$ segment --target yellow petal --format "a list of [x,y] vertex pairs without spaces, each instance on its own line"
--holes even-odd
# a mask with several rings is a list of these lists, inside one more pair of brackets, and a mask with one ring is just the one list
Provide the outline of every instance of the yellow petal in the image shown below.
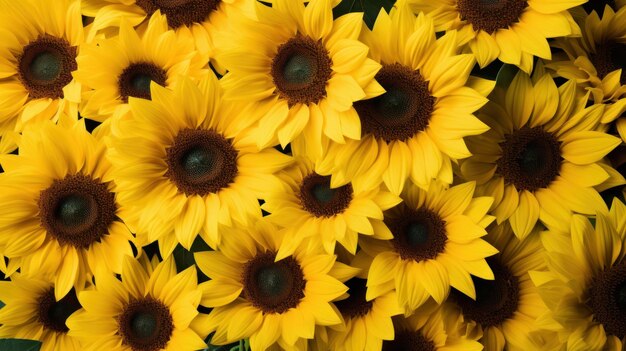
[[540,207],[538,202],[534,195],[524,189],[520,194],[519,199],[519,205],[516,211],[512,215],[509,220],[512,228],[516,236],[522,241],[533,229],[539,217]]

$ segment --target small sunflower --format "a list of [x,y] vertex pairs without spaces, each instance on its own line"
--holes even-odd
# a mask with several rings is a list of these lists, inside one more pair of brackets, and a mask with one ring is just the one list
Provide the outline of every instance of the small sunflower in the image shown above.
[[607,208],[595,187],[608,180],[610,175],[616,173],[611,167],[599,162],[603,157],[620,144],[620,139],[605,133],[594,131],[605,113],[605,105],[594,105],[586,107],[578,102],[575,81],[569,81],[557,88],[552,78],[547,74],[537,78],[534,84],[526,73],[519,72],[506,91],[493,95],[493,100],[482,109],[478,117],[491,127],[489,131],[479,136],[468,138],[468,146],[473,155],[461,163],[461,171],[465,179],[478,181],[477,191],[481,194],[489,194],[495,198],[492,209],[498,224],[508,220],[516,236],[523,238],[529,234],[538,220],[546,224],[566,226],[572,213],[594,214],[596,209]]
[[284,187],[273,174],[290,163],[292,159],[273,149],[258,150],[247,138],[241,127],[242,113],[234,105],[222,102],[219,83],[212,73],[197,84],[186,78],[170,90],[151,83],[152,100],[130,98],[129,103],[132,114],[127,118],[119,120],[110,141],[110,159],[114,166],[114,176],[120,188],[119,201],[130,209],[132,216],[125,220],[138,230],[138,238],[145,244],[158,240],[163,257],[169,256],[178,242],[189,250],[198,233],[214,249],[220,244],[219,225],[247,224],[250,218],[262,216],[258,200],[265,191],[278,191]]
[[199,60],[194,49],[194,43],[190,38],[178,37],[172,31],[168,31],[166,18],[157,11],[152,16],[144,32],[140,35],[126,22],[121,23],[119,35],[111,38],[97,40],[93,43],[83,45],[77,59],[79,68],[73,75],[83,87],[94,89],[84,91],[85,102],[81,109],[81,115],[101,122],[113,115],[124,115],[128,110],[128,97],[150,99],[150,81],[165,87],[171,87],[183,74],[192,78],[197,78],[207,73],[202,67],[206,64]]
[[616,11],[607,5],[601,19],[596,11],[592,12],[581,21],[582,37],[578,38],[560,38],[554,41],[553,46],[563,50],[567,56],[562,60],[556,60],[546,65],[555,71],[557,75],[569,79],[575,80],[579,86],[591,93],[595,102],[614,101],[626,96],[626,47],[626,6]]
[[74,289],[70,291],[58,301],[55,297],[53,280],[36,277],[24,277],[18,273],[11,277],[11,281],[0,281],[0,300],[4,305],[0,311],[0,338],[12,338],[38,340],[42,342],[41,351],[53,351],[57,350],[70,351],[78,351],[82,350],[78,340],[66,334],[69,329],[66,324],[67,318],[81,308]]
[[527,73],[532,71],[534,56],[549,60],[552,56],[547,38],[580,35],[580,29],[567,10],[586,2],[588,0],[497,0],[493,1],[475,0],[442,0],[438,1],[422,0],[406,0],[416,12],[423,11],[434,19],[437,31],[457,30],[459,43],[475,55],[480,67],[484,67],[497,59],[505,63],[515,65]]
[[475,298],[470,298],[457,290],[452,291],[448,300],[463,317],[470,329],[477,328],[483,336],[480,341],[484,344],[486,351],[518,350],[543,350],[545,345],[537,344],[539,330],[535,326],[536,320],[548,311],[528,273],[529,270],[546,271],[547,267],[544,260],[544,251],[537,231],[526,240],[521,241],[513,235],[509,225],[505,224],[488,228],[489,234],[484,238],[499,250],[499,254],[486,259],[494,275],[493,281],[472,277],[476,292]]
[[385,212],[384,222],[390,230],[385,236],[393,235],[393,239],[384,241],[362,237],[360,243],[363,250],[374,259],[368,273],[367,290],[367,300],[371,300],[391,290],[395,290],[400,304],[408,315],[423,304],[432,296],[439,304],[447,298],[451,285],[472,298],[476,296],[470,274],[485,279],[493,279],[493,273],[484,259],[499,252],[480,237],[486,234],[485,227],[495,219],[486,214],[493,200],[489,197],[474,197],[475,184],[471,181],[448,189],[440,183],[433,182],[427,192],[414,185],[408,186],[403,195],[404,203]]
[[578,351],[622,350],[626,333],[625,313],[626,303],[626,261],[624,260],[626,243],[626,206],[618,200],[614,198],[609,214],[598,212],[595,221],[595,228],[587,217],[580,215],[574,215],[571,220],[571,229],[567,231],[551,228],[543,234],[541,238],[547,251],[549,272],[531,272],[531,277],[539,289],[539,293],[550,310],[542,321],[544,325],[553,327],[559,333],[561,341],[567,345],[567,350]]
[[191,267],[177,274],[173,257],[160,263],[154,259],[150,263],[144,254],[140,261],[130,257],[124,259],[121,281],[112,275],[104,274],[96,276],[96,285],[94,289],[82,291],[77,298],[84,308],[67,319],[68,335],[80,340],[84,347],[92,350],[103,349],[126,351],[151,351],[160,350],[171,351],[204,349],[206,345],[202,338],[207,336],[202,331],[201,318],[197,309],[203,294],[198,287],[195,267]]
[[253,351],[265,350],[276,344],[288,349],[293,349],[297,342],[303,343],[308,339],[313,339],[316,327],[342,324],[341,313],[329,302],[345,294],[348,288],[339,281],[333,269],[336,265],[335,256],[299,248],[291,255],[278,261],[276,255],[285,233],[266,220],[261,220],[245,231],[226,228],[230,233],[224,236],[220,251],[195,253],[195,257],[198,268],[213,280],[201,284],[203,295],[202,306],[213,307],[206,325],[208,332],[215,332],[210,342],[217,345],[228,344],[243,338],[249,338]]
[[432,20],[422,14],[416,18],[405,5],[389,14],[381,10],[372,31],[365,29],[361,39],[370,47],[370,56],[383,65],[375,78],[387,92],[375,98],[356,102],[354,106],[357,112],[361,127],[358,140],[348,140],[344,143],[331,143],[325,157],[316,168],[319,172],[332,173],[334,187],[352,180],[368,186],[378,185],[382,181],[395,195],[400,193],[408,176],[416,184],[426,189],[433,178],[452,183],[451,161],[471,156],[462,137],[484,133],[489,128],[472,114],[487,102],[486,96],[494,86],[494,82],[470,77],[470,72],[475,63],[473,55],[457,55],[455,32],[450,32],[437,40]]
[[[350,183],[336,188],[331,187],[330,176],[317,174],[314,170],[314,163],[305,157],[296,157],[297,162],[279,175],[286,185],[288,189],[279,189],[275,192],[267,192],[262,208],[269,213],[268,219],[276,224],[289,229],[285,241],[278,253],[279,258],[291,255],[295,249],[303,240],[310,238],[322,244],[328,254],[334,253],[337,241],[353,254],[357,249],[358,234],[375,235],[375,228],[385,227],[383,220],[383,211],[395,206],[402,201],[399,197],[381,189],[365,190]],[[378,239],[390,239],[390,236],[377,236]],[[382,228],[377,233],[390,233]]]
[[229,71],[221,81],[225,89],[225,99],[254,103],[259,123],[255,137],[260,147],[275,143],[277,139],[283,146],[301,135],[314,160],[320,155],[328,138],[343,143],[345,137],[360,139],[360,123],[352,102],[365,98],[379,95],[385,92],[373,78],[381,66],[367,57],[368,47],[357,40],[362,27],[362,14],[354,13],[345,15],[333,20],[331,0],[312,0],[305,6],[302,2],[290,0],[274,0],[272,8],[257,3],[257,20],[242,19],[235,23],[229,32],[223,34],[227,40],[222,55],[218,55]]
[[72,72],[77,69],[76,57],[84,36],[80,12],[80,2],[75,0],[60,0],[52,6],[46,1],[25,0],[16,2],[3,0],[1,6],[3,10],[0,16],[0,31],[2,38],[0,45],[0,123],[3,127],[12,125],[9,121],[14,120],[16,130],[21,131],[26,124],[33,121],[52,119],[56,121],[62,113],[76,117],[81,97],[81,86],[72,78]]
[[395,335],[394,340],[384,341],[382,347],[382,351],[415,350],[438,351],[479,351],[483,350],[483,346],[476,340],[480,335],[476,333],[472,334],[463,329],[464,324],[462,318],[452,312],[447,305],[440,306],[431,299],[408,318],[402,317],[395,317],[394,323]]
[[67,294],[73,286],[79,291],[97,268],[105,267],[112,272],[120,272],[123,256],[132,256],[132,248],[129,241],[134,241],[132,234],[119,217],[125,217],[125,208],[119,204],[116,185],[112,180],[110,163],[105,157],[106,147],[103,141],[88,134],[82,120],[72,125],[55,125],[48,121],[25,130],[19,142],[19,155],[5,155],[0,161],[5,171],[0,179],[0,254],[18,262],[23,273],[30,275],[48,273],[55,277],[55,295],[58,300]]

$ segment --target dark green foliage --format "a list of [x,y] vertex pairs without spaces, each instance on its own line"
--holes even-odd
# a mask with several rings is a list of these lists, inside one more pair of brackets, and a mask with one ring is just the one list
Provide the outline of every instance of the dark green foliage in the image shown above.
[[12,339],[0,339],[0,350],[5,351],[39,351],[41,347],[41,342],[34,340]]
[[334,17],[336,18],[342,15],[352,12],[364,12],[363,20],[370,29],[374,27],[373,26],[381,8],[384,8],[388,13],[396,1],[394,0],[344,0],[334,8],[333,13]]

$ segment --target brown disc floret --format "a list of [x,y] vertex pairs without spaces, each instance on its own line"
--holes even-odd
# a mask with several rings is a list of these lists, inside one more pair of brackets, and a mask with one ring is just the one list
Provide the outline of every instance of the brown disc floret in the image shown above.
[[166,16],[169,26],[175,29],[184,26],[190,26],[196,23],[200,23],[206,20],[212,12],[216,10],[220,4],[222,0],[136,0],[136,4],[140,7],[150,16],[157,10]]
[[595,53],[591,54],[590,59],[597,71],[598,77],[602,79],[612,72],[621,69],[620,83],[625,86],[626,82],[626,43],[610,41],[597,45]]
[[74,289],[70,290],[67,295],[60,300],[56,301],[54,292],[54,288],[50,288],[43,293],[39,298],[37,302],[37,317],[40,324],[45,328],[60,333],[67,333],[69,329],[66,324],[66,321],[73,313],[81,308]]
[[366,285],[367,279],[353,278],[344,283],[348,288],[349,297],[343,300],[334,302],[334,303],[342,315],[346,318],[357,318],[365,315],[371,311],[373,305],[373,301],[366,301],[366,293],[367,289]]
[[474,30],[478,31],[482,30],[490,34],[500,29],[506,29],[513,24],[518,22],[521,16],[528,4],[526,0],[458,0],[457,6],[461,20],[464,20],[471,24]]
[[418,331],[401,330],[396,332],[395,335],[394,340],[384,340],[383,342],[382,351],[396,351],[400,350],[407,351],[435,351],[436,347],[434,343],[426,338]]
[[154,351],[165,349],[172,335],[174,328],[173,318],[168,307],[162,302],[149,296],[138,299],[132,299],[124,308],[122,312],[117,318],[118,326],[118,331],[122,339],[122,343],[131,347],[133,351]]
[[623,262],[598,273],[593,279],[588,290],[588,296],[587,305],[593,313],[593,319],[598,323],[602,324],[607,334],[614,335],[622,340],[626,335],[626,263]]
[[348,208],[353,196],[353,189],[351,185],[347,184],[337,188],[331,188],[330,183],[330,176],[322,176],[312,172],[301,181],[300,190],[298,194],[300,201],[304,209],[318,217],[330,217],[342,213]]
[[394,237],[391,242],[395,250],[402,259],[408,260],[421,261],[434,258],[445,250],[445,246],[447,241],[447,234],[444,220],[435,212],[426,208],[413,209],[401,203],[400,212],[391,217],[386,217],[384,221],[392,233]]
[[123,70],[118,79],[118,85],[119,93],[123,102],[128,102],[128,97],[134,97],[146,99],[151,99],[150,83],[153,81],[161,86],[166,86],[167,75],[165,71],[153,63],[145,62],[139,62],[131,64]]

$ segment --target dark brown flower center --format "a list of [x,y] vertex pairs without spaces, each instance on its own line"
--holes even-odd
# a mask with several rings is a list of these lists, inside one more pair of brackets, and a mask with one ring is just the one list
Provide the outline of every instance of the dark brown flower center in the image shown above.
[[53,288],[51,288],[38,298],[38,321],[47,329],[64,334],[70,330],[66,325],[66,321],[73,313],[81,308],[74,289],[70,290],[67,295],[60,300],[56,301]]
[[541,188],[546,188],[559,175],[560,167],[562,160],[560,149],[560,143],[554,135],[545,131],[540,127],[531,128],[525,127],[516,131],[512,134],[505,135],[505,140],[500,143],[502,150],[502,156],[497,162],[497,172],[504,177],[505,182],[512,184],[519,190],[523,190],[534,191]]
[[39,201],[40,221],[43,228],[62,245],[72,245],[79,248],[86,248],[108,234],[108,229],[112,222],[117,219],[116,212],[115,194],[109,190],[108,184],[81,174],[67,175],[63,180],[55,180],[50,187],[40,193]]
[[178,133],[171,147],[166,149],[168,169],[165,176],[169,177],[171,181],[175,183],[179,190],[187,195],[198,195],[202,196],[212,193],[216,193],[233,182],[238,172],[237,163],[237,152],[230,141],[220,134],[212,130],[194,129],[184,129]]
[[472,276],[476,292],[476,300],[473,299],[458,291],[453,289],[451,293],[451,299],[457,303],[466,318],[475,321],[485,328],[486,327],[499,325],[512,316],[518,307],[520,290],[518,277],[512,274],[510,270],[498,261],[491,258],[487,260],[494,274],[494,280],[486,280]]
[[304,178],[300,186],[299,198],[304,209],[318,217],[331,217],[341,213],[348,208],[353,196],[353,190],[350,184],[335,188],[330,188],[330,176],[323,176],[313,173]]
[[171,337],[174,329],[173,319],[167,306],[160,301],[148,296],[141,299],[136,299],[132,300],[125,306],[123,311],[118,317],[118,323],[119,333],[122,338],[122,343],[131,347],[133,351],[157,351],[165,348]]
[[296,308],[303,297],[306,284],[302,270],[299,263],[291,256],[274,263],[276,255],[274,252],[267,252],[261,253],[245,264],[243,272],[243,296],[251,302],[256,307],[260,309],[265,313],[283,313],[292,308]]
[[332,62],[326,49],[320,41],[316,41],[309,37],[298,34],[278,47],[277,53],[272,62],[271,69],[271,74],[275,86],[280,97],[287,100],[290,106],[300,103],[304,104],[317,103],[326,96],[326,85],[331,75]]
[[354,318],[363,316],[370,312],[373,305],[373,301],[366,301],[366,292],[367,288],[366,285],[367,279],[353,278],[344,283],[349,288],[348,292],[349,296],[348,298],[334,303],[343,316],[347,318]]
[[594,320],[599,323],[602,324],[607,334],[614,335],[621,339],[626,336],[626,263],[620,263],[601,272],[594,277],[588,291],[589,297],[587,303],[588,307],[592,310]]
[[385,88],[386,93],[372,99],[355,102],[354,106],[358,113],[361,121],[363,135],[372,134],[389,142],[396,140],[404,141],[411,138],[419,132],[424,130],[428,127],[431,115],[434,109],[435,99],[430,93],[427,82],[417,70],[413,70],[408,67],[397,63],[389,65],[384,65],[376,76],[376,80]]
[[387,340],[383,341],[382,351],[435,351],[436,347],[434,343],[426,338],[418,331],[401,330],[403,331],[396,331],[394,340]]
[[17,57],[18,61],[18,77],[28,92],[30,98],[34,99],[43,98],[53,98],[51,99],[63,98],[63,88],[73,80],[71,72],[77,69],[76,56],[76,47],[71,47],[69,43],[63,39],[47,35],[42,35],[25,46],[22,54]]
[[152,63],[144,62],[134,63],[125,68],[118,78],[118,85],[119,91],[122,101],[127,102],[129,97],[134,97],[146,99],[151,99],[150,84],[153,81],[162,86],[165,86],[167,78],[166,72],[161,68]]
[[190,26],[195,23],[200,23],[206,20],[209,15],[219,6],[221,0],[136,0],[136,4],[140,7],[150,16],[157,10],[166,16],[169,26],[175,29],[184,26]]
[[490,34],[499,29],[505,29],[514,23],[518,22],[524,10],[528,5],[527,0],[458,0],[457,6],[461,19],[470,23],[475,31],[482,30]]
[[620,80],[621,84],[626,84],[626,44],[614,42],[602,43],[596,47],[596,53],[592,54],[590,58],[597,71],[598,77],[602,79],[608,74],[618,69],[622,69]]
[[426,208],[412,209],[401,203],[399,213],[396,213],[392,216],[386,216],[384,221],[395,237],[391,240],[394,247],[395,251],[399,253],[402,259],[420,261],[434,258],[444,251],[447,240],[445,221],[436,213]]

